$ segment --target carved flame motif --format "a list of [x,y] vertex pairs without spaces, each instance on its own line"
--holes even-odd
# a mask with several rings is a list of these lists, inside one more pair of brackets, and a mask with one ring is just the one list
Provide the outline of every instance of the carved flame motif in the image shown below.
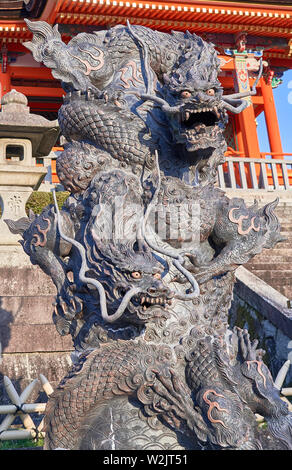
[[47,223],[47,227],[44,229],[41,228],[39,224],[36,224],[36,227],[39,233],[43,236],[43,240],[41,241],[40,235],[36,233],[34,235],[35,241],[36,239],[35,243],[32,243],[36,246],[40,246],[43,247],[46,245],[47,241],[47,233],[49,230],[51,226],[51,224],[50,219],[43,217],[43,221],[44,219]]
[[209,408],[207,414],[209,420],[213,423],[218,423],[222,425],[222,426],[226,428],[226,426],[223,422],[222,420],[218,420],[213,418],[211,414],[212,410],[215,408],[219,411],[229,413],[228,409],[222,408],[221,408],[219,404],[216,402],[211,401],[207,398],[210,392],[217,396],[222,398],[226,398],[221,394],[217,393],[214,389],[210,389],[205,392],[203,396],[203,400],[209,405]]
[[[135,88],[136,86],[136,82],[143,84],[143,79],[142,81],[139,77],[138,79],[138,72],[140,76],[141,75],[141,71],[137,70],[137,64],[133,61],[129,61],[126,65],[126,66],[121,69],[121,81],[125,84],[121,86],[125,87],[123,88],[129,89],[130,87],[130,82],[129,84],[130,81]],[[126,77],[127,72],[130,72],[131,76],[130,77]]]
[[260,229],[260,225],[256,226],[255,227],[254,222],[256,218],[256,216],[252,217],[251,220],[250,225],[245,231],[243,228],[243,220],[244,220],[248,219],[249,215],[240,215],[239,218],[235,218],[233,214],[233,212],[241,209],[238,207],[234,207],[229,211],[228,216],[230,221],[237,224],[238,226],[238,234],[242,235],[246,235],[249,234],[251,230],[253,230],[258,233]]
[[75,58],[86,66],[86,68],[85,75],[89,75],[92,71],[97,71],[101,69],[103,67],[104,63],[104,55],[103,51],[93,46],[93,48],[99,52],[99,56],[96,56],[89,51],[81,48],[79,46],[78,48],[81,52],[85,52],[87,54],[95,60],[96,60],[100,63],[96,66],[93,66],[86,60],[72,54],[73,53],[68,52],[71,56]]

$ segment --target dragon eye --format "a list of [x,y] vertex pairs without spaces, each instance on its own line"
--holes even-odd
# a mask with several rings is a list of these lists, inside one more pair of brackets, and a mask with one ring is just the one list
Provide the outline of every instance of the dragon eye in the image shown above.
[[206,94],[210,96],[214,96],[215,94],[215,90],[216,89],[212,88],[208,90],[207,89]]
[[191,96],[191,92],[190,92],[186,90],[185,90],[181,92],[181,97],[184,98],[190,98]]
[[135,279],[140,279],[141,277],[141,273],[137,271],[135,271],[131,273],[131,276]]
[[155,277],[157,279],[161,279],[161,273],[155,273],[153,277]]

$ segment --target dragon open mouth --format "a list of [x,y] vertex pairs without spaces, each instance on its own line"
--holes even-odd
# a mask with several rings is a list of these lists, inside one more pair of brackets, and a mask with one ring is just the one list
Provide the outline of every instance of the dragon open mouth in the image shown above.
[[130,313],[129,320],[134,323],[143,324],[151,321],[156,318],[168,318],[169,315],[168,308],[172,303],[172,299],[168,295],[160,294],[153,296],[148,294],[144,292],[133,297],[128,307]]
[[219,121],[220,117],[217,109],[205,108],[200,109],[202,110],[184,110],[182,114],[182,123],[185,128],[191,129],[195,129],[199,126],[204,126],[206,127],[213,126]]
[[195,152],[199,150],[217,146],[217,139],[221,136],[223,129],[221,115],[216,106],[215,108],[202,107],[201,108],[183,109],[180,114],[179,119],[174,125],[175,133],[175,138],[178,144],[182,144],[188,152]]
[[[141,293],[132,297],[131,302],[136,309],[138,308],[142,312],[144,312],[152,307],[156,307],[161,306],[159,307],[165,308],[172,304],[173,294],[163,294],[158,292],[154,295],[150,295],[150,294],[145,292],[141,292]],[[123,289],[116,290],[119,296],[124,296],[126,291]]]
[[164,296],[157,296],[157,297],[141,295],[139,299],[140,300],[138,300],[144,311],[153,306],[160,306],[165,307],[167,303],[169,305],[170,305],[172,301]]

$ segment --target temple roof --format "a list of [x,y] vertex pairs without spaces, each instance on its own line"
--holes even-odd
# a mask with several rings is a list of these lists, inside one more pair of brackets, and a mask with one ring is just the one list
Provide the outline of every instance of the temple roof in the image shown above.
[[20,19],[25,17],[34,18],[38,18],[42,13],[47,2],[47,0],[0,0],[0,19]]
[[[28,30],[23,18],[27,17],[38,20],[46,21],[51,24],[59,24],[59,29],[65,41],[82,31],[92,31],[105,28],[119,24],[125,24],[128,19],[131,24],[136,24],[167,32],[173,30],[194,32],[224,47],[230,47],[234,41],[234,37],[243,32],[247,34],[248,39],[253,47],[259,47],[265,50],[266,57],[285,62],[285,66],[292,67],[292,3],[285,0],[259,0],[250,2],[207,0],[153,0],[30,0],[0,0],[0,37],[9,50],[25,50],[21,43],[31,39],[32,35]],[[1,16],[6,7],[6,17]],[[8,12],[15,16],[9,17]]]

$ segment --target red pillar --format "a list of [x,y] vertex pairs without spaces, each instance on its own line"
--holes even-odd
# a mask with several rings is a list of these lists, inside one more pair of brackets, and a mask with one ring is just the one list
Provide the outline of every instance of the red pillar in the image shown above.
[[11,90],[11,79],[10,74],[9,67],[7,67],[7,71],[5,72],[0,71],[0,98]]
[[261,78],[261,88],[264,104],[264,111],[267,130],[269,141],[270,147],[270,151],[280,155],[272,155],[272,158],[283,158],[283,152],[280,133],[277,115],[274,99],[273,91],[272,86],[267,84],[263,78]]
[[[238,120],[240,132],[238,141],[243,148],[245,157],[254,158],[261,158],[257,132],[256,119],[253,104],[250,97],[246,98],[249,102],[249,106],[238,115]],[[249,76],[247,66],[247,55],[239,55],[235,54],[235,58],[234,62],[235,66],[235,90],[239,92],[246,92],[250,91]],[[252,183],[250,171],[248,165],[245,165],[246,178],[248,187],[251,187]],[[259,168],[256,167],[256,173],[259,177]]]
[[240,126],[239,115],[235,115],[235,122],[236,136],[238,147],[239,152],[242,152],[243,156],[245,153],[245,151],[243,138],[242,131]]
[[246,108],[239,116],[239,121],[242,134],[242,138],[245,152],[245,156],[252,158],[260,158],[260,151],[257,133],[256,120],[252,103],[251,105]]
[[[258,139],[257,132],[256,119],[252,102],[250,98],[245,98],[250,101],[250,105],[242,112],[238,115],[238,119],[241,132],[242,136],[242,141],[244,146],[245,156],[252,158],[260,158],[260,152]],[[247,66],[247,56],[235,55],[235,81],[236,79],[235,88],[240,92],[246,92],[250,90],[249,80]]]

